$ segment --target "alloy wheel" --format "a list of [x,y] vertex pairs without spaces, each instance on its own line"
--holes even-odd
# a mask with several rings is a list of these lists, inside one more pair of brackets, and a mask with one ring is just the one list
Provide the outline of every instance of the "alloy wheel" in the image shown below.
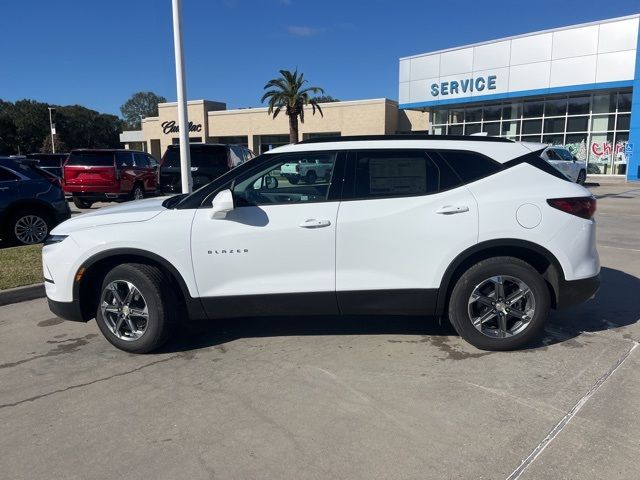
[[34,244],[41,243],[46,237],[48,233],[48,227],[46,222],[41,216],[29,214],[19,218],[15,223],[14,230],[15,237],[22,243],[27,244]]
[[140,200],[144,198],[144,194],[143,190],[139,187],[136,187],[134,190],[134,199],[136,200]]
[[511,276],[499,275],[487,279],[481,282],[474,288],[468,301],[468,315],[474,327],[484,335],[494,338],[505,338],[521,333],[528,327],[535,314],[535,299],[532,291],[528,285],[518,278]]
[[129,281],[121,280],[117,280],[109,283],[103,291],[101,301],[101,313],[106,325],[111,333],[119,339],[127,341],[132,341],[137,340],[144,335],[147,329],[149,315],[147,303],[142,294],[136,286]]

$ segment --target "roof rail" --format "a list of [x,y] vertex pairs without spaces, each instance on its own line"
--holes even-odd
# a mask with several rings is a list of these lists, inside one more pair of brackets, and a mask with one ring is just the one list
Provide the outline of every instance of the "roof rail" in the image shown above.
[[384,140],[448,140],[463,141],[512,143],[513,141],[506,138],[486,136],[441,135],[409,134],[396,134],[394,135],[365,135],[343,136],[337,136],[321,137],[303,140],[297,143],[300,144],[334,142],[359,141]]

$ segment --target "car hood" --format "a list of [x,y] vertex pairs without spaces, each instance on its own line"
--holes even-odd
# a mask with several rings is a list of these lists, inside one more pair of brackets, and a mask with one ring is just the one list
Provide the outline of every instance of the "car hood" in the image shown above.
[[51,233],[55,235],[64,235],[75,231],[99,226],[123,223],[138,222],[143,222],[153,218],[166,209],[161,205],[168,197],[157,197],[148,199],[127,202],[113,206],[105,207],[99,209],[91,212],[75,216],[54,228]]

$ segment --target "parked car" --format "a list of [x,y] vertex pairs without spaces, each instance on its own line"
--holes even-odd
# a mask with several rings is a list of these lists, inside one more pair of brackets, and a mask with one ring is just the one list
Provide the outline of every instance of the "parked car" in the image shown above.
[[[193,186],[194,191],[232,169],[255,157],[252,151],[244,146],[220,144],[192,143],[190,147],[191,167]],[[180,149],[179,145],[169,145],[161,161],[160,188],[163,194],[173,194],[182,192],[181,177]]]
[[156,195],[158,188],[159,172],[157,160],[147,152],[119,149],[79,149],[71,152],[64,166],[64,190],[66,194],[71,195],[74,203],[79,208],[90,208],[95,201],[119,201],[137,199],[141,199],[148,195]]
[[574,182],[583,185],[586,180],[587,172],[585,162],[579,161],[570,151],[565,148],[557,147],[547,147],[541,155],[543,159],[547,160],[552,165]]
[[26,158],[39,160],[38,166],[44,170],[59,177],[63,177],[63,166],[65,161],[68,157],[69,153],[32,153],[26,155]]
[[70,217],[70,211],[62,189],[59,178],[38,167],[36,160],[0,157],[0,235],[3,241],[9,244],[35,244],[44,241],[51,229],[59,223]]
[[[77,217],[56,227],[42,253],[47,276],[46,290],[52,312],[63,318],[84,322],[95,317],[103,334],[114,346],[130,352],[148,352],[160,346],[168,337],[173,326],[190,319],[269,315],[402,315],[447,316],[460,335],[479,349],[506,350],[521,347],[541,334],[550,309],[573,305],[591,298],[598,289],[600,264],[595,241],[595,198],[585,188],[570,181],[540,157],[543,149],[501,138],[417,136],[325,137],[276,148],[230,171],[191,194],[127,204]],[[279,173],[283,165],[297,163],[322,151],[334,166],[330,182],[294,185],[263,180]]]
[[322,152],[310,152],[309,158],[305,158],[297,162],[284,164],[281,169],[281,174],[292,184],[296,185],[302,180],[308,184],[314,184],[319,179],[326,182],[330,181],[333,164],[330,155]]

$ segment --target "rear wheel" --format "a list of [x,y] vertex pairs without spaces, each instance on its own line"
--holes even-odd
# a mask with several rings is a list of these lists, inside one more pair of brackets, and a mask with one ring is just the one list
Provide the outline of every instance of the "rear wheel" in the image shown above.
[[313,184],[316,183],[317,178],[317,174],[312,170],[311,170],[306,174],[305,179],[305,183],[309,184]]
[[460,336],[476,347],[485,350],[511,350],[524,346],[539,335],[549,314],[550,306],[550,297],[548,288],[544,280],[536,270],[524,261],[513,257],[495,257],[480,262],[469,269],[461,276],[454,287],[449,302],[449,319]]
[[158,268],[142,264],[124,264],[114,268],[106,275],[102,284],[96,315],[97,324],[107,340],[119,349],[134,353],[147,353],[156,349],[166,342],[172,327],[176,320],[176,300],[168,280]]
[[584,184],[586,180],[586,171],[581,169],[577,178],[576,183],[581,184],[579,185],[584,185]]
[[80,209],[88,209],[92,207],[93,202],[87,200],[80,197],[74,195],[73,197],[72,195],[72,200],[75,206]]
[[11,244],[15,244],[28,245],[42,243],[47,236],[54,223],[50,215],[46,212],[35,209],[24,209],[11,214],[5,228],[4,239]]

